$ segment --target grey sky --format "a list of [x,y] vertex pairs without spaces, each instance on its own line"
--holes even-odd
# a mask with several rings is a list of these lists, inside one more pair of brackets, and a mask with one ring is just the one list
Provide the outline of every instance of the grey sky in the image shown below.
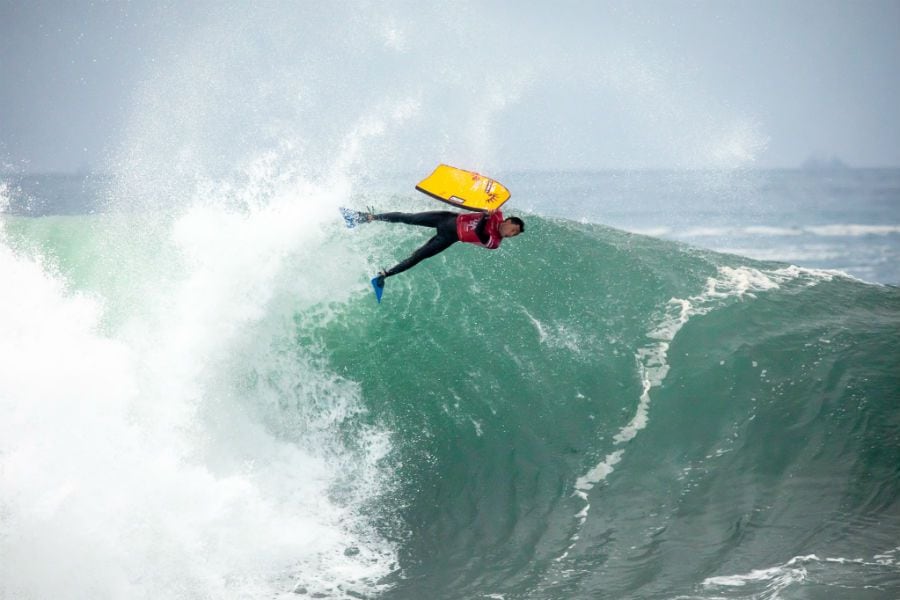
[[346,153],[349,139],[359,139],[379,164],[397,168],[430,165],[435,159],[510,168],[732,167],[796,166],[812,155],[838,156],[853,166],[900,166],[900,2],[651,2],[430,3],[425,8],[413,2],[156,3],[0,2],[0,166],[19,171],[72,171],[86,166],[111,170],[137,155],[166,168],[175,158],[183,168],[243,163],[273,148],[291,148],[297,157]]

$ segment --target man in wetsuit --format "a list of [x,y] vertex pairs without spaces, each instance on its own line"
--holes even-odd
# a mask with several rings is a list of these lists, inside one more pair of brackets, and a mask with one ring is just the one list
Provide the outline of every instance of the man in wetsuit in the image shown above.
[[373,284],[380,288],[384,286],[385,278],[398,274],[439,253],[458,241],[470,243],[489,249],[498,249],[503,238],[514,237],[524,231],[524,223],[519,217],[510,217],[505,219],[499,209],[483,213],[459,213],[448,211],[435,211],[419,213],[358,213],[358,220],[362,222],[381,221],[431,227],[436,229],[436,234],[410,256],[390,269],[383,271],[373,280]]

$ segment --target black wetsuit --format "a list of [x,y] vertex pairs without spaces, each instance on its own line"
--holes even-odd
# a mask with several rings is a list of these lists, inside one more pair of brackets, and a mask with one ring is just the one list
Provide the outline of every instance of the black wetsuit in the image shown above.
[[[412,255],[384,273],[384,277],[396,275],[414,266],[423,260],[431,257],[441,252],[459,240],[457,232],[457,218],[460,213],[448,211],[432,211],[420,213],[386,213],[374,215],[374,220],[402,223],[435,228],[438,232],[418,249]],[[485,231],[486,218],[482,217],[475,230],[479,238],[486,244],[489,236]]]

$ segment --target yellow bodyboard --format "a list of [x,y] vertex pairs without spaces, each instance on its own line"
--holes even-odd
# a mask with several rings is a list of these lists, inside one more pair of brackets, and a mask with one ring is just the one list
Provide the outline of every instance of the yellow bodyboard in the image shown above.
[[435,169],[433,173],[417,184],[416,189],[438,200],[473,211],[485,211],[498,208],[510,198],[510,191],[497,181],[473,172],[460,169],[448,165],[442,164]]

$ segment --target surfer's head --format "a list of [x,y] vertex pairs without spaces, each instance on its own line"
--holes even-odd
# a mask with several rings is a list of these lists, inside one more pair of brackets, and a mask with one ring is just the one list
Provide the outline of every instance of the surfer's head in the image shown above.
[[524,231],[524,223],[519,217],[507,217],[499,226],[499,232],[502,238],[517,236]]

